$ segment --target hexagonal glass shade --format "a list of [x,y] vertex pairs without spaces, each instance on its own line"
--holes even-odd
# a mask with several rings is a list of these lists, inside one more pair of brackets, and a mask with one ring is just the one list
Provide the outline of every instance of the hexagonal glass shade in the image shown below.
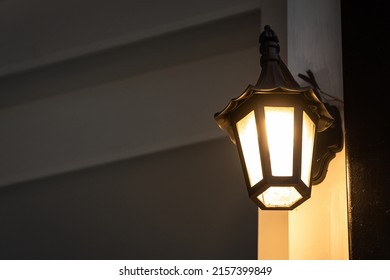
[[294,204],[299,200],[303,198],[302,197],[298,191],[293,187],[292,186],[288,187],[275,187],[271,186],[257,197],[265,206],[269,208],[275,207],[290,207]]

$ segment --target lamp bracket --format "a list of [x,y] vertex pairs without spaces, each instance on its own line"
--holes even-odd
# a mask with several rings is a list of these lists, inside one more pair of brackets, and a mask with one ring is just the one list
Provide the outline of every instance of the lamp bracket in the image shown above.
[[[327,130],[317,133],[316,146],[314,152],[312,172],[312,184],[316,185],[322,182],[325,178],[328,168],[330,161],[334,158],[336,153],[341,151],[343,147],[343,134],[341,122],[341,118],[340,113],[337,107],[324,102],[324,104],[328,111],[334,119],[333,123]],[[321,91],[313,73],[311,70],[307,70],[306,72],[308,76],[302,74],[298,74],[299,77],[311,85],[318,99],[322,101],[321,95]]]
[[316,185],[322,182],[325,178],[328,168],[330,161],[335,157],[337,152],[340,152],[343,148],[343,132],[341,122],[341,118],[340,113],[337,107],[333,105],[329,105],[328,103],[324,103],[329,113],[333,116],[334,120],[333,124],[329,128],[322,132],[318,132],[315,147],[313,160],[312,175],[312,184]]
[[308,76],[302,75],[304,74],[299,73],[298,76],[299,77],[303,80],[310,84],[313,88],[313,90],[315,93],[318,99],[322,101],[322,98],[320,93],[320,89],[318,85],[314,75],[312,71],[311,70],[307,70],[306,72]]

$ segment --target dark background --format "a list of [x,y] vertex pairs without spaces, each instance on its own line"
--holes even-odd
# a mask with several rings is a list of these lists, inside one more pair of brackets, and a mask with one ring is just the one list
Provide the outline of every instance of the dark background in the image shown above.
[[389,1],[367,1],[363,6],[355,1],[341,1],[342,15],[342,30],[344,85],[345,115],[346,145],[348,176],[350,191],[350,259],[390,259],[390,176],[389,107],[387,99],[389,92],[388,86],[390,59],[389,53],[390,49],[389,39],[390,33]]

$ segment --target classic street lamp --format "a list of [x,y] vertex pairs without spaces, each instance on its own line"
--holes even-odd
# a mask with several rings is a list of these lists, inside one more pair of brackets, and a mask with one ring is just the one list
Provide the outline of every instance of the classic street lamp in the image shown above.
[[232,99],[224,109],[214,115],[217,124],[229,134],[230,138],[237,146],[249,195],[252,200],[263,210],[292,210],[310,197],[312,185],[321,182],[325,177],[328,165],[331,159],[335,157],[335,153],[341,151],[343,139],[339,112],[337,108],[321,101],[320,91],[315,82],[313,75],[308,71],[310,78],[300,76],[312,83],[315,87],[300,87],[286,66],[280,58],[279,53],[280,49],[277,36],[267,24],[260,36],[261,72],[259,79],[255,86],[250,85],[239,97]]

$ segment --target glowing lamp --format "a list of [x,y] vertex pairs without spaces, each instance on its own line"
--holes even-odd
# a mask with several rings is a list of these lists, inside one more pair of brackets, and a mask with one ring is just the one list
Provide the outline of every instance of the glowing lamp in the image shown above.
[[293,209],[311,197],[312,184],[321,182],[325,176],[329,162],[342,147],[342,136],[339,113],[336,107],[323,103],[316,87],[300,87],[280,58],[279,53],[280,49],[277,36],[269,26],[265,26],[264,31],[260,34],[261,73],[258,81],[255,86],[249,85],[245,91],[238,97],[231,100],[225,108],[214,116],[219,127],[227,131],[232,142],[237,145],[249,196],[261,209],[280,210],[289,210]]

